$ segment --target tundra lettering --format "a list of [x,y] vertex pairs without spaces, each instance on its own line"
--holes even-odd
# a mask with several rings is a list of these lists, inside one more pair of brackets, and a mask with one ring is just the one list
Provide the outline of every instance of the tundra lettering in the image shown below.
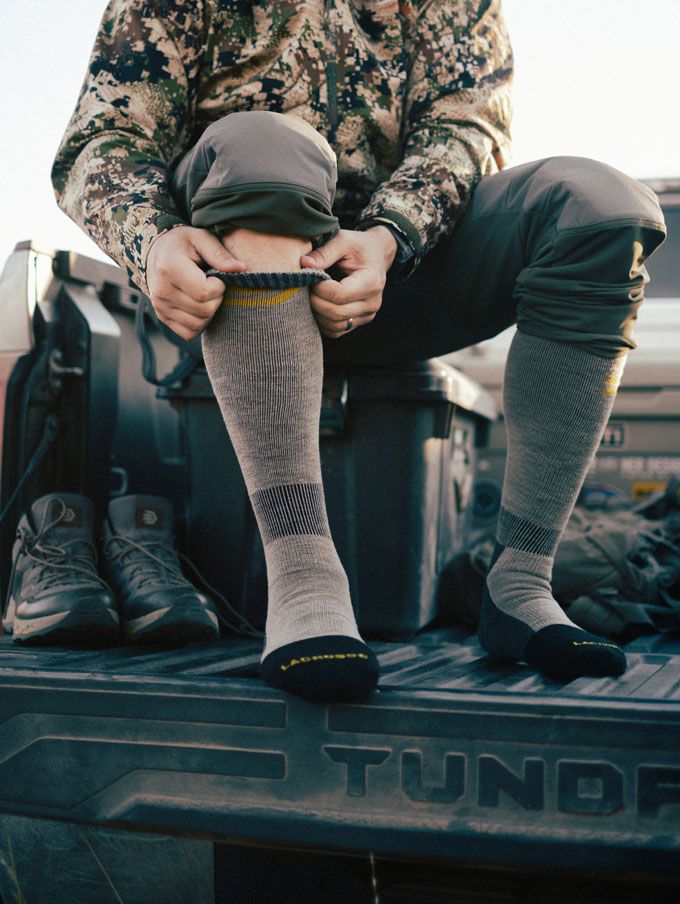
[[[527,811],[541,811],[546,809],[546,792],[554,790],[555,809],[565,814],[610,816],[624,810],[627,800],[635,799],[637,815],[655,818],[663,806],[680,805],[680,767],[643,765],[638,766],[636,794],[626,787],[626,781],[633,782],[633,776],[612,763],[600,760],[559,759],[553,765],[539,757],[525,757],[519,771],[512,768],[495,755],[481,754],[476,759],[476,802],[479,807],[490,808],[505,807],[511,801]],[[424,777],[424,755],[419,749],[401,751],[400,766],[400,789],[409,800],[437,804],[457,804],[470,793],[470,757],[461,752],[446,752],[443,757],[443,783],[426,781]],[[346,794],[351,797],[365,797],[367,793],[367,771],[369,766],[380,766],[390,759],[392,751],[385,748],[337,746],[324,746],[323,750],[334,763],[346,764]]]

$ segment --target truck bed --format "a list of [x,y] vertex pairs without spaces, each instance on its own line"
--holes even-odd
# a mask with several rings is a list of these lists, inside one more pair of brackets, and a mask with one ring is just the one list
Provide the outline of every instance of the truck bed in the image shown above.
[[620,679],[583,678],[566,684],[543,679],[521,665],[490,663],[473,634],[449,627],[423,631],[409,642],[368,641],[381,662],[380,690],[362,704],[314,705],[269,687],[258,676],[261,641],[232,637],[170,651],[125,647],[95,650],[25,648],[1,638],[0,810],[17,814],[254,844],[345,852],[371,851],[380,856],[482,864],[517,864],[661,876],[680,874],[680,637],[665,634],[628,643],[628,669]]
[[[426,862],[429,873],[468,869],[478,876],[547,871],[548,876],[573,872],[587,885],[591,875],[638,878],[646,888],[654,877],[677,886],[680,857],[680,636],[659,635],[627,644],[628,670],[618,679],[582,679],[566,684],[543,679],[524,666],[490,663],[474,635],[461,628],[438,627],[401,641],[368,640],[381,662],[380,690],[362,704],[315,705],[271,688],[258,678],[262,641],[233,636],[173,651],[118,646],[104,651],[24,648],[0,637],[0,812],[215,840],[221,850],[283,849],[281,874],[290,874],[290,849],[318,865],[317,852],[396,861],[405,871]],[[142,377],[134,321],[139,302],[119,269],[66,252],[42,252],[27,243],[18,245],[0,280],[4,349],[0,348],[0,406],[5,405],[0,453],[2,506],[18,491],[13,513],[0,527],[0,582],[6,590],[15,521],[30,501],[59,487],[77,488],[93,500],[99,524],[110,494],[142,490],[167,496],[179,517],[178,538],[186,541],[188,513],[201,476],[191,475],[176,407]],[[233,546],[233,583],[212,581],[236,607],[242,587],[265,586],[263,569]],[[177,349],[151,331],[160,374],[177,364]],[[240,501],[229,514],[238,537],[251,537],[254,520]],[[523,877],[513,899],[506,884],[490,887],[488,900],[525,900]],[[577,901],[622,900],[581,884]],[[278,882],[270,856],[265,867],[254,857],[252,870]],[[394,601],[382,586],[372,602]],[[558,901],[552,891],[542,897],[537,883],[535,900]],[[225,870],[232,887],[234,858]],[[245,560],[252,563],[245,581],[241,572]]]

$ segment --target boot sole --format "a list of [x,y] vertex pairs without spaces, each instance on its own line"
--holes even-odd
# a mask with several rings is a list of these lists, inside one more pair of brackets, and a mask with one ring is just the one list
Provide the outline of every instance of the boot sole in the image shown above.
[[120,639],[120,625],[118,613],[99,602],[91,600],[85,600],[76,606],[63,612],[32,618],[20,618],[15,615],[11,627],[13,641],[17,643],[39,645],[58,644],[88,646],[100,646],[114,644]]
[[126,639],[132,643],[166,646],[176,646],[195,641],[217,638],[220,634],[218,618],[215,614],[203,608],[194,610],[170,606],[150,613],[133,620],[124,621],[123,629]]

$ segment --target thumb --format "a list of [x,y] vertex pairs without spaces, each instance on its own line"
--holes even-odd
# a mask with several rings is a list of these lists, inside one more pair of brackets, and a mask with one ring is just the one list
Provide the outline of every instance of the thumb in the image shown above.
[[196,230],[192,238],[192,243],[195,250],[203,261],[211,267],[218,270],[223,271],[234,269],[233,264],[238,263],[245,266],[242,262],[236,261],[232,255],[225,248],[216,236],[207,230],[202,229]]
[[322,269],[327,269],[344,256],[346,249],[346,239],[339,235],[334,237],[324,245],[307,254],[301,256],[300,261],[308,266],[312,266]]

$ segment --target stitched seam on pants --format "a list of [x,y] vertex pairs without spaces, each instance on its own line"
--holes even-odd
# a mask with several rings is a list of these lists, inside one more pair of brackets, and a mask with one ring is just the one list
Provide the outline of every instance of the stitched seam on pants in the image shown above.
[[558,236],[581,234],[589,232],[598,231],[604,228],[615,228],[621,226],[632,225],[636,226],[640,225],[650,227],[666,233],[667,229],[665,225],[643,217],[626,217],[628,218],[609,219],[603,220],[596,223],[588,224],[583,226],[571,227],[556,231]]
[[305,185],[287,182],[283,183],[279,182],[252,182],[250,183],[232,183],[219,187],[201,188],[197,191],[192,200],[193,203],[198,199],[204,197],[209,197],[227,192],[231,192],[238,193],[245,190],[264,191],[272,190],[295,193],[299,190],[314,196],[326,205],[327,200],[322,194],[311,188]]

